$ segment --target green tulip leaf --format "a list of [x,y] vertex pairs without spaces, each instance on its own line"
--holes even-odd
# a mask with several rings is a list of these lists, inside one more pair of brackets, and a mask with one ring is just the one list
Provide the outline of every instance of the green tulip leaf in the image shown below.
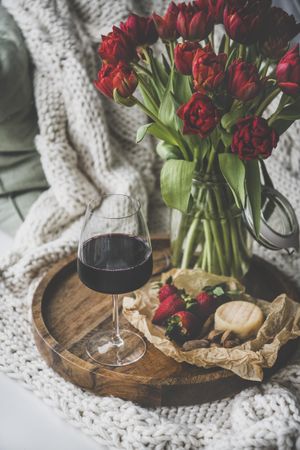
[[277,117],[277,119],[288,121],[294,121],[300,119],[300,111],[293,113],[284,113],[284,109]]
[[248,47],[247,48],[247,61],[253,61],[255,62],[258,56],[258,50],[256,45],[252,45]]
[[178,116],[176,112],[180,104],[174,95],[174,83],[176,80],[176,72],[173,70],[170,71],[168,83],[165,90],[159,109],[158,116],[162,123],[178,131],[180,130],[181,126],[181,121]]
[[135,100],[129,97],[127,98],[122,97],[118,92],[116,88],[113,91],[113,98],[116,103],[129,107],[131,107],[135,105]]
[[165,162],[161,172],[161,188],[162,198],[168,207],[180,210],[184,213],[188,210],[190,195],[195,166],[193,162],[172,159]]
[[170,90],[166,90],[161,102],[158,115],[159,119],[166,125],[171,127],[174,126],[174,117],[176,114],[175,107],[172,96]]
[[[280,135],[284,133],[294,122],[295,121],[300,119],[300,99],[297,99],[293,104],[288,106],[284,108],[276,118],[272,126],[278,133]],[[281,98],[286,99],[286,95]]]
[[221,139],[223,143],[225,148],[227,148],[231,146],[232,140],[233,137],[231,133],[228,133],[224,130],[222,130],[221,135]]
[[192,95],[192,91],[190,81],[190,77],[182,74],[178,72],[174,72],[173,87],[174,96],[179,106],[188,102],[190,99]]
[[293,125],[294,121],[295,120],[287,120],[281,119],[277,120],[276,118],[276,121],[271,125],[277,132],[280,137],[283,134]]
[[166,86],[168,82],[169,75],[167,72],[165,67],[163,63],[162,63],[158,60],[155,57],[155,63],[157,72],[160,79],[163,85]]
[[154,123],[149,123],[142,126],[138,128],[136,138],[136,143],[138,143],[142,141],[146,135],[147,133],[152,135],[155,137],[172,145],[176,145],[176,142],[170,133],[167,129],[158,124],[153,122]]
[[197,136],[193,135],[188,135],[190,136],[185,136],[185,140],[187,140],[189,144],[190,142],[190,147],[193,148],[194,160],[196,161],[200,161],[200,162],[204,160],[210,150],[212,146],[210,137],[205,138],[201,139]]
[[158,113],[158,107],[156,104],[154,99],[156,98],[157,94],[155,90],[147,83],[147,90],[140,82],[139,85],[139,89],[143,99],[143,102],[146,107],[152,114],[157,115]]
[[[283,117],[281,118],[288,116],[299,118],[300,112],[300,99],[298,99],[295,101],[290,105],[285,107],[280,113],[279,117]],[[290,97],[282,96],[283,100]]]
[[239,159],[237,155],[230,153],[223,153],[218,155],[219,161],[220,169],[232,192],[235,199],[236,204],[238,208],[242,209],[245,204],[245,166],[243,162]]
[[165,55],[164,54],[163,52],[162,55],[162,63],[166,73],[169,75],[171,70],[169,63]]
[[182,121],[177,114],[177,111],[180,106],[179,102],[175,98],[173,93],[170,94],[172,97],[175,111],[173,119],[173,127],[178,131],[182,129],[183,125],[182,126]]
[[148,132],[149,134],[150,132],[150,128],[153,127],[154,123],[149,123],[144,125],[143,125],[138,128],[136,136],[136,143],[138,143],[142,141]]
[[249,200],[252,215],[254,230],[256,237],[258,237],[260,231],[261,209],[261,184],[259,164],[258,160],[252,160],[246,162],[246,187],[248,202]]
[[156,150],[161,159],[165,160],[166,161],[172,159],[181,159],[182,156],[180,151],[178,147],[169,144],[163,141],[159,142],[156,148]]
[[221,124],[223,128],[229,132],[230,132],[231,127],[236,124],[237,120],[243,116],[245,110],[243,105],[240,105],[224,115],[221,120]]
[[235,46],[232,51],[230,53],[227,59],[225,69],[226,71],[227,69],[235,58],[236,57],[237,49]]

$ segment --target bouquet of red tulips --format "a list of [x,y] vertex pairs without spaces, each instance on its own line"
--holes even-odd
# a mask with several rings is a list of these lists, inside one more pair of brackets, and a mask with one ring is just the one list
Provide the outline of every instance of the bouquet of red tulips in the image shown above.
[[[226,275],[242,276],[247,269],[251,248],[247,230],[243,220],[243,212],[247,204],[252,218],[254,236],[259,237],[261,211],[263,204],[261,185],[272,183],[264,162],[276,148],[281,135],[300,117],[300,66],[299,45],[289,49],[290,42],[300,31],[300,25],[282,9],[272,6],[272,0],[196,0],[191,3],[177,3],[171,2],[164,16],[141,17],[133,14],[106,36],[102,36],[99,51],[103,64],[94,85],[105,95],[128,107],[138,106],[149,118],[149,122],[137,130],[137,143],[148,133],[158,138],[157,153],[165,161],[161,173],[161,193],[166,204],[174,210],[172,221],[172,258],[174,266],[201,267],[205,270]],[[165,51],[156,51],[156,42],[160,37]],[[269,106],[278,96],[276,107],[270,112]],[[223,37],[215,33],[222,29]],[[134,95],[137,87],[141,95]]]

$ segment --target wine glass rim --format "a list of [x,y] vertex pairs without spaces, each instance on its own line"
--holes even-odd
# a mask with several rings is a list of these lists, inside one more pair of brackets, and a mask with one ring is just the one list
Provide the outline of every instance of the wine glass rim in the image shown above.
[[[121,219],[125,219],[131,217],[135,215],[140,211],[141,207],[140,200],[136,199],[135,198],[125,194],[112,193],[110,194],[106,194],[102,196],[102,201],[107,198],[112,197],[121,197],[129,199],[132,202],[133,206],[136,205],[133,212],[129,214],[124,215],[112,216],[108,216],[101,213],[97,212],[97,215],[102,218],[111,220],[116,219],[116,220]],[[100,205],[95,205],[94,201],[90,201],[87,205],[87,210],[88,210],[93,214],[98,206]]]

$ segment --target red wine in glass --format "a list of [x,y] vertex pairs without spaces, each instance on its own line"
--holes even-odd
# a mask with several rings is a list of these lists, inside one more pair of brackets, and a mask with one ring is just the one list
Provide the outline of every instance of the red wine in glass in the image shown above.
[[120,330],[119,323],[118,295],[131,292],[143,286],[151,278],[153,266],[151,243],[147,226],[141,211],[139,202],[128,196],[119,194],[112,194],[104,197],[101,207],[94,209],[90,205],[87,209],[79,243],[77,268],[80,279],[86,286],[95,291],[112,295],[113,311],[113,326],[110,333],[101,330],[94,332],[87,344],[87,352],[91,359],[100,364],[111,366],[121,366],[130,364],[141,358],[145,352],[145,342],[138,334],[128,330]]
[[152,252],[148,245],[140,238],[123,234],[108,234],[94,237],[84,242],[82,250],[82,260],[78,259],[78,270],[79,276],[82,282],[91,289],[99,292],[111,294],[119,294],[131,292],[143,286],[149,279],[152,273]]

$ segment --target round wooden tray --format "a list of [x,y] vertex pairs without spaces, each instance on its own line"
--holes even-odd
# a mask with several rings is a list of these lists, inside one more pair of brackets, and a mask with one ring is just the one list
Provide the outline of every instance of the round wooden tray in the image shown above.
[[[102,396],[111,395],[136,402],[146,406],[198,404],[223,398],[234,394],[254,383],[242,379],[226,370],[220,369],[203,369],[184,363],[179,363],[163,354],[148,342],[145,356],[135,364],[118,368],[108,368],[94,364],[85,351],[86,340],[97,330],[111,327],[111,297],[90,290],[80,282],[76,272],[76,255],[72,255],[54,266],[41,281],[35,293],[32,306],[33,327],[36,344],[42,356],[50,366],[67,380]],[[298,293],[289,281],[277,269],[260,259],[254,258],[250,271],[244,281],[248,292],[254,296],[269,300],[285,291],[295,300],[300,298]],[[168,257],[169,240],[163,238],[155,238],[153,244],[155,265],[154,270],[156,274],[165,268]],[[265,373],[265,380],[288,360],[295,348],[295,341],[291,341],[281,351],[276,365]],[[121,326],[132,328],[123,316]]]

